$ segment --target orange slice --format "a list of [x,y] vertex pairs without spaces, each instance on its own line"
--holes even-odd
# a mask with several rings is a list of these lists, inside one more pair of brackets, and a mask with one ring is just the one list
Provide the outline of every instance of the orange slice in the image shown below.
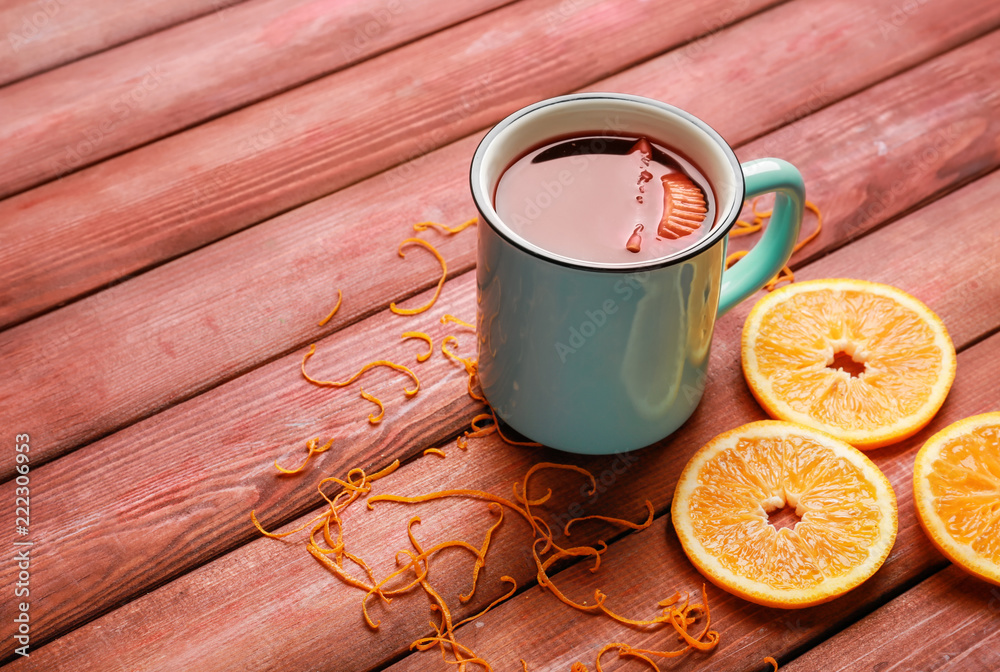
[[923,303],[895,287],[860,280],[831,279],[793,283],[763,297],[753,308],[744,325],[742,340],[742,366],[750,390],[769,415],[820,429],[863,449],[878,448],[910,437],[927,424],[942,405],[954,379],[956,367],[955,349],[942,321]]
[[700,227],[706,218],[707,210],[704,194],[698,186],[682,173],[669,173],[660,178],[664,189],[664,210],[657,231],[657,235],[664,238],[675,239],[691,234]]
[[992,412],[964,419],[950,425],[930,438],[918,452],[914,468],[914,497],[919,520],[931,541],[945,556],[971,573],[994,584],[1000,585],[1000,412]]
[[[772,607],[801,608],[829,601],[863,583],[882,565],[894,543],[897,529],[897,508],[893,488],[879,469],[859,450],[820,431],[787,422],[769,420],[747,424],[715,437],[692,457],[682,473],[673,498],[672,521],[685,552],[697,569],[717,586],[752,602]],[[771,518],[799,517],[793,527],[775,527]]]

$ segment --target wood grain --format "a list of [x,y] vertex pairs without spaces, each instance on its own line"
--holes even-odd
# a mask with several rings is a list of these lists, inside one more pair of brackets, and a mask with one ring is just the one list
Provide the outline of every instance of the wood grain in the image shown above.
[[[468,273],[445,285],[441,307],[407,319],[385,311],[319,341],[308,371],[320,379],[343,380],[372,360],[383,358],[411,367],[422,382],[418,396],[404,400],[403,387],[412,385],[404,375],[384,369],[373,370],[347,389],[321,389],[308,384],[299,374],[304,348],[41,468],[32,470],[35,518],[44,522],[31,529],[37,550],[32,631],[37,642],[74,627],[94,614],[259,536],[249,523],[249,510],[258,509],[262,523],[271,527],[321,502],[314,486],[322,476],[342,476],[353,466],[380,467],[397,458],[403,460],[463,429],[476,408],[461,392],[465,385],[465,372],[440,354],[441,339],[447,334],[463,334],[455,325],[440,325],[439,318],[447,312],[475,320],[474,274]],[[305,456],[307,439],[336,440],[332,449],[315,457],[312,466],[300,477],[279,477],[272,465],[275,460],[287,467],[299,464]],[[417,364],[416,355],[427,351],[425,342],[401,339],[400,334],[413,330],[428,333],[434,340],[434,357]],[[367,419],[376,407],[359,396],[359,386],[383,400],[386,410],[382,423],[372,427]],[[460,340],[468,355],[475,351],[471,333]],[[430,299],[431,291],[413,298],[414,305]],[[315,307],[318,314],[329,311],[329,305]],[[12,650],[0,648],[0,660]]]
[[215,120],[0,202],[0,325],[9,325],[184,253],[427,152],[496,121],[525,104],[587,84],[701,34],[723,14],[732,22],[777,0],[745,0],[736,12],[729,0],[713,0],[704,6],[678,2],[653,13],[639,0],[622,3],[605,0],[526,0],[454,27]]
[[[368,0],[353,2],[346,0],[264,0],[240,4],[7,87],[1,94],[9,111],[0,134],[0,143],[11,148],[0,164],[0,198],[62,176],[93,163],[257,101],[490,10],[511,0],[489,0],[444,4],[430,0]],[[249,148],[266,144],[291,121],[279,113],[258,135],[245,140]]]
[[[55,522],[39,531],[35,632],[41,641],[222,553],[254,536],[245,519],[250,507],[265,511],[264,521],[284,520],[318,500],[303,481],[276,479],[268,464],[273,455],[291,463],[307,437],[324,433],[318,426],[339,437],[337,458],[324,454],[315,465],[324,474],[343,473],[351,464],[380,467],[395,457],[412,456],[474,413],[456,369],[438,356],[417,368],[425,388],[414,400],[389,408],[386,426],[400,433],[372,435],[363,419],[370,405],[337,393],[335,408],[297,377],[298,352],[37,470],[38,517]],[[989,309],[1000,297],[1000,264],[979,263],[1000,255],[1000,243],[988,228],[989,207],[1000,180],[997,172],[801,270],[802,278],[844,276],[891,282],[924,300],[943,318],[959,348],[999,325]],[[601,495],[593,504],[580,497],[580,482],[570,479],[556,501],[575,502],[591,513],[611,507],[617,516],[640,516],[642,498],[649,497],[661,512],[666,508],[677,475],[690,452],[720,430],[763,416],[744,386],[738,363],[739,328],[750,306],[744,304],[720,321],[705,399],[693,418],[671,441],[634,454],[634,462],[599,457],[581,462],[631,496],[623,498]],[[432,320],[446,310],[468,316],[473,308],[474,274],[468,273],[448,283],[431,319],[404,320],[385,312],[323,340],[315,362],[317,372],[332,375],[352,370],[375,352],[414,352],[414,344],[397,344],[390,323],[442,333]],[[433,468],[424,476],[424,459],[404,467],[405,479],[392,482],[412,493],[459,483],[496,490],[537,460],[575,461],[576,457],[551,451],[518,451],[489,442],[476,443],[452,474]],[[989,382],[1000,364],[962,357],[958,377],[973,380],[955,391],[931,429],[994,401]],[[894,577],[938,559],[912,532],[906,557],[892,556],[883,574]],[[920,436],[909,443],[874,454],[890,478],[904,479]],[[498,576],[518,565],[522,583],[533,575],[527,557],[500,552]],[[946,241],[960,235],[984,255],[973,257]],[[372,643],[372,651],[387,656],[408,642],[392,641],[385,645]],[[348,593],[344,626],[351,627],[356,602]],[[911,510],[901,509],[901,525],[917,529]],[[254,542],[211,564],[217,565],[257,547]],[[367,552],[386,551],[375,532]],[[399,377],[389,377],[388,388],[398,399]],[[571,509],[549,511],[554,525]],[[320,355],[334,357],[344,353],[334,369]],[[952,229],[937,226],[943,216],[952,217]],[[449,446],[448,469],[460,452]],[[993,358],[1000,339],[994,336],[989,354]],[[62,519],[59,511],[74,510],[75,517]],[[82,483],[78,475],[86,469],[92,478]],[[955,284],[941,288],[946,272]],[[212,591],[230,590],[220,583]],[[405,630],[416,639],[421,631]]]
[[[460,222],[474,212],[467,190],[466,166],[478,138],[474,136],[287,214],[72,305],[0,334],[0,352],[12,365],[12,375],[0,385],[0,419],[7,423],[28,416],[39,439],[38,460],[47,460],[195,394],[385,306],[414,287],[433,284],[435,262],[421,257],[392,274],[374,271],[396,262],[392,245],[406,236],[411,221],[426,219]],[[799,255],[819,254],[967,177],[995,165],[1000,134],[988,101],[997,64],[987,56],[997,41],[991,36],[801,120],[738,151],[745,158],[776,153],[805,169],[811,196],[825,209],[827,226],[824,236]],[[727,99],[719,99],[716,117],[728,118],[734,144],[779,124],[794,108],[751,107],[734,115]],[[694,73],[705,63],[705,79],[736,69],[759,46],[748,41],[732,51],[717,41],[719,52],[733,52],[728,60],[708,56],[691,66]],[[851,201],[865,191],[893,198],[881,216],[856,226]],[[440,249],[456,272],[473,267],[475,246],[469,237],[443,241]],[[776,48],[793,60],[809,59],[813,43],[792,50],[796,33],[790,25],[786,33],[774,32]],[[323,330],[314,325],[337,288],[347,296],[339,319]],[[666,98],[667,85],[646,73],[633,91]],[[829,128],[842,128],[835,156],[815,139]],[[934,161],[919,162],[940,134],[954,133],[952,142],[938,152]],[[753,19],[757,32],[768,32],[771,11]],[[93,392],[85,399],[65,384],[67,378]],[[0,473],[10,476],[12,456],[2,455]],[[913,133],[912,114],[923,121],[923,134]],[[877,142],[888,143],[894,150],[880,157]],[[778,86],[781,70],[776,68],[767,85]],[[811,63],[823,63],[830,55],[819,51]],[[755,80],[742,89],[749,95],[761,82]],[[912,101],[897,112],[895,99]],[[36,390],[35,397],[17,394],[22,389]],[[806,79],[798,84],[805,93],[812,84]],[[870,82],[859,75],[855,89]],[[981,116],[969,116],[967,109],[981,109]]]
[[586,89],[619,92],[656,91],[656,97],[704,119],[733,145],[744,143],[766,132],[754,119],[771,119],[775,128],[791,124],[860,90],[1000,27],[1000,9],[994,4],[958,5],[930,0],[900,22],[899,3],[797,0],[774,8],[762,15],[710,33],[659,58],[652,59]]
[[[280,663],[295,669],[362,671],[404,652],[410,642],[426,633],[427,600],[418,594],[395,599],[390,608],[373,607],[373,615],[383,623],[380,632],[370,632],[360,617],[360,593],[346,588],[316,565],[299,543],[284,543],[263,539],[251,543],[59,639],[10,666],[12,670],[57,669],[157,670],[187,664],[202,670],[270,670]],[[898,592],[921,573],[942,565],[908,510],[903,509],[898,542],[886,566],[861,589],[825,606],[792,613],[753,606],[713,589],[711,596],[715,622],[724,637],[723,647],[709,658],[693,657],[692,669],[757,669],[763,654],[781,655],[832,632],[877,605],[882,595]],[[510,667],[512,652],[535,663],[531,669],[551,669],[543,665],[557,655],[584,660],[616,631],[601,620],[582,618],[534,587],[495,611],[501,626],[465,629],[459,636],[486,656],[493,653]],[[702,582],[668,535],[664,544],[665,517],[650,530],[612,545],[598,579],[624,610],[650,610],[652,600],[674,590],[695,588]],[[451,538],[481,539],[489,516],[483,504],[457,501],[417,507],[390,505],[374,514],[359,508],[349,519],[349,547],[373,564],[380,576],[392,570],[388,549],[406,548],[405,523],[413,514],[422,517],[418,535],[428,544]],[[531,463],[543,459],[578,462],[564,454],[507,448],[489,440],[474,444],[467,455],[451,447],[445,460],[430,456],[416,461],[397,476],[385,479],[377,491],[416,495],[456,483],[508,494],[511,482]],[[665,504],[685,458],[698,446],[690,435],[658,449],[636,453],[637,460],[628,464],[603,458],[581,461],[600,475],[611,474],[594,510],[640,518],[638,500],[646,494]],[[524,544],[530,535],[521,522],[508,517],[481,578],[480,597],[455,614],[473,613],[504,591],[497,577],[511,574],[523,585],[535,574]],[[993,401],[990,377],[998,374],[1000,337],[994,337],[961,354],[960,360],[970,373],[958,381],[940,422],[980,411]],[[435,563],[435,582],[449,601],[469,586],[471,561],[453,554]],[[586,502],[577,478],[539,478],[538,488],[554,488],[554,502]],[[557,584],[579,596],[593,589],[595,578],[579,567],[556,575]],[[396,669],[438,669],[437,653],[408,657]],[[904,502],[909,464],[886,470]],[[890,461],[910,462],[924,435],[907,443]],[[573,536],[574,543],[589,543],[614,531],[602,527]],[[634,634],[631,643],[663,644],[663,636]],[[746,406],[725,420],[751,419],[760,413]],[[563,520],[563,510],[550,508],[551,521]],[[652,594],[634,587],[652,585]],[[628,498],[606,493],[628,491]],[[96,664],[97,647],[104,654]]]
[[969,575],[956,566],[951,565],[898,597],[873,613],[782,667],[782,672],[804,672],[822,667],[827,672],[862,669],[883,672],[894,670],[937,670],[953,672],[990,672],[1000,667],[1000,589]]
[[28,0],[14,0],[0,6],[0,53],[0,86],[11,82],[200,16],[213,13],[221,20],[238,0],[141,0],[125,4],[98,0],[32,2]]
[[[956,267],[931,259],[947,247],[948,232],[937,225],[943,215],[963,202],[973,188],[985,195],[997,188],[1000,176],[996,174],[801,269],[802,280],[823,277],[857,277],[894,284],[927,301],[947,324],[961,352],[956,383],[940,413],[925,430],[905,442],[869,453],[892,483],[899,505],[899,533],[893,550],[882,569],[861,588],[825,605],[793,612],[758,607],[709,586],[713,618],[724,640],[712,656],[690,656],[679,663],[681,669],[725,671],[767,669],[760,663],[765,654],[781,658],[835,632],[946,563],[926,539],[916,519],[912,501],[912,465],[917,450],[930,435],[958,419],[998,408],[994,379],[1000,372],[1000,335],[994,335],[965,350],[969,332],[962,336],[963,302],[982,291],[991,302],[1000,290],[995,279],[968,290],[958,290],[966,281],[948,275]],[[660,512],[668,507],[679,474],[691,454],[712,436],[742,423],[766,417],[751,399],[740,374],[738,331],[751,306],[743,303],[721,321],[727,327],[716,332],[705,396],[697,412],[676,436],[656,447],[637,452],[637,466],[612,486],[625,497],[602,496],[598,509],[625,516],[637,502],[648,496]],[[541,590],[534,588],[498,609],[481,628],[469,627],[458,637],[482,655],[513,670],[519,656],[529,661],[529,670],[564,670],[577,659],[592,664],[597,648],[610,641],[624,641],[638,646],[661,647],[669,644],[661,633],[639,633],[570,611]],[[703,581],[684,556],[666,519],[661,518],[653,528],[615,543],[602,562],[603,575],[593,576],[582,563],[554,579],[567,593],[583,600],[598,586],[630,614],[653,614],[655,602],[677,590],[696,590]],[[415,654],[388,668],[395,672],[426,669],[431,664],[429,654]],[[998,320],[995,314],[983,318],[982,326],[995,331]],[[983,252],[986,263],[995,258],[996,244]],[[532,460],[553,457],[541,454],[516,465],[524,470]],[[564,520],[561,509],[548,522],[552,525]],[[978,256],[963,255],[977,268]],[[982,312],[986,304],[977,304],[968,310]],[[606,670],[635,668],[608,664]],[[652,592],[635,588],[653,586]]]

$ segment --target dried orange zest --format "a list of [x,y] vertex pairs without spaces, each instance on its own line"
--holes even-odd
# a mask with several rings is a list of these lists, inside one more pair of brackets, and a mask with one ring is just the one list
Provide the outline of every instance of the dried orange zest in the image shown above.
[[478,364],[476,359],[472,358],[462,358],[447,348],[449,343],[454,343],[455,347],[458,348],[458,341],[455,336],[449,335],[443,339],[441,348],[444,355],[453,361],[461,363],[465,369],[468,376],[468,392],[470,397],[477,401],[485,403],[486,401],[482,395],[475,392],[474,388],[478,383]]
[[301,531],[321,518],[327,515],[327,512],[322,513],[311,520],[304,523],[295,529],[279,533],[270,532],[264,529],[255,515],[255,510],[251,510],[251,521],[259,532],[263,535],[272,538],[278,539],[286,537]]
[[512,584],[510,590],[505,594],[493,601],[487,607],[477,614],[467,618],[455,624],[455,628],[459,626],[477,619],[492,609],[492,608],[508,599],[514,595],[517,589],[517,584],[514,578],[505,575],[501,577],[502,581]]
[[433,344],[432,339],[428,334],[421,332],[415,332],[412,331],[408,332],[404,332],[401,337],[404,339],[411,338],[418,338],[426,341],[429,347],[428,352],[416,356],[418,362],[423,362],[429,359],[433,352]]
[[[476,438],[487,435],[495,431],[496,427],[492,414],[482,413],[473,417],[470,423],[470,430],[466,435],[471,438]],[[480,425],[486,421],[491,421],[491,424],[486,424]]]
[[478,375],[476,371],[470,373],[468,380],[468,393],[471,398],[482,403],[487,403],[485,398],[482,394],[474,392],[474,388],[478,385]]
[[[794,274],[790,266],[785,265],[777,275],[766,283],[762,288],[768,291],[773,291],[780,284],[784,282],[794,282]],[[734,263],[748,254],[747,250],[739,250],[728,255],[725,262],[726,268],[731,267]]]
[[755,218],[762,219],[766,219],[771,217],[773,210],[768,210],[763,212],[757,211],[757,204],[761,197],[759,196],[754,198],[751,204],[752,211]]
[[485,559],[493,533],[503,520],[503,510],[502,506],[495,502],[489,502],[488,507],[491,511],[495,511],[498,517],[497,521],[488,529],[481,549],[479,558],[474,565],[472,586],[470,590],[467,594],[460,594],[459,598],[461,602],[465,603],[474,595],[480,570],[485,564]]
[[[757,211],[756,206],[759,197],[752,202],[752,209],[754,216],[753,224],[740,220],[736,221],[737,227],[730,231],[730,236],[738,236],[756,232],[762,228],[763,221],[771,216],[772,210],[761,212]],[[797,252],[819,235],[822,229],[823,220],[821,211],[813,202],[805,201],[805,207],[816,215],[817,219],[816,228],[808,235],[793,246],[793,253]],[[791,283],[795,281],[794,273],[789,265],[785,265],[778,274],[764,285],[765,290],[772,291],[784,283]],[[737,261],[745,256],[749,252],[743,250],[732,253],[727,256],[725,263],[726,268],[730,267]]]
[[[442,656],[445,661],[459,663],[459,669],[464,671],[465,665],[469,663],[469,659],[464,659],[461,654],[464,653],[468,655],[474,660],[478,660],[486,669],[491,670],[490,666],[479,658],[467,647],[458,643],[454,637],[454,626],[451,619],[451,615],[446,603],[440,595],[426,580],[421,581],[420,585],[432,600],[432,610],[436,608],[441,612],[442,618],[441,628],[435,627],[437,634],[436,638],[442,646]],[[448,661],[444,647],[445,642],[450,645],[455,661]],[[444,642],[439,641],[444,638]]]
[[564,470],[576,472],[586,477],[591,486],[586,494],[590,496],[595,494],[597,489],[595,478],[590,471],[572,464],[563,464],[544,462],[534,464],[527,472],[523,479],[523,488],[526,497],[529,478],[539,471],[548,469],[555,470]]
[[475,360],[470,358],[463,358],[456,353],[448,349],[448,345],[452,343],[458,348],[458,341],[456,337],[452,335],[447,335],[442,341],[441,350],[444,355],[453,361],[459,362],[463,365],[467,372],[471,374],[477,370],[477,365]]
[[448,235],[453,235],[471,226],[476,225],[478,221],[478,217],[474,217],[454,227],[450,227],[434,222],[418,222],[413,225],[414,231],[419,232],[433,228]]
[[633,523],[623,519],[598,515],[591,515],[572,519],[565,524],[564,531],[565,536],[570,536],[570,526],[579,521],[590,520],[600,520],[632,529],[637,530],[645,529],[651,525],[654,515],[654,509],[652,503],[647,499],[645,503],[647,509],[648,515],[646,520],[642,523]]
[[[479,550],[466,542],[458,540],[442,542],[425,551],[416,540],[412,533],[412,525],[419,522],[419,517],[413,517],[408,526],[408,533],[412,544],[419,554],[415,556],[407,551],[403,551],[411,558],[410,562],[389,575],[379,583],[374,583],[362,599],[362,609],[367,624],[374,629],[378,629],[379,623],[371,620],[367,612],[367,600],[374,594],[382,592],[384,596],[398,595],[407,592],[425,580],[429,567],[426,561],[434,554],[446,548],[460,547],[470,551],[480,560]],[[382,591],[381,590],[390,580],[412,569],[416,572],[416,578],[403,587]]]
[[810,234],[800,241],[794,246],[793,251],[797,251],[799,250],[818,236],[822,229],[823,218],[821,213],[817,206],[808,200],[805,203],[805,207],[816,215],[817,219],[816,227]]
[[294,469],[287,469],[278,464],[277,458],[274,462],[275,468],[283,474],[296,474],[301,472],[309,461],[311,457],[315,454],[327,451],[332,445],[334,439],[330,439],[327,443],[318,448],[319,438],[309,439],[307,443],[308,454],[300,465]]
[[[457,596],[465,604],[473,598],[495,533],[503,521],[505,507],[527,520],[534,533],[530,554],[536,565],[538,586],[549,591],[561,602],[579,611],[600,614],[633,627],[659,627],[676,632],[684,647],[675,651],[651,651],[616,642],[602,647],[597,658],[597,669],[601,671],[601,656],[614,649],[620,657],[631,657],[657,670],[654,658],[679,656],[692,650],[708,651],[718,645],[719,635],[710,629],[711,621],[704,585],[702,589],[703,604],[692,604],[678,593],[659,602],[661,615],[644,621],[618,615],[607,604],[608,596],[596,589],[592,604],[571,599],[556,586],[549,572],[561,560],[593,558],[591,572],[596,572],[608,547],[602,540],[594,546],[562,548],[553,542],[553,532],[546,520],[531,510],[551,500],[554,491],[550,488],[533,497],[531,493],[533,476],[544,470],[573,471],[585,477],[590,485],[582,490],[594,495],[598,488],[592,473],[576,465],[541,462],[530,467],[519,482],[512,484],[514,495],[512,501],[482,490],[450,489],[413,496],[372,493],[372,482],[392,472],[400,466],[398,461],[370,475],[360,468],[351,469],[344,478],[328,477],[321,480],[317,488],[329,507],[299,529],[312,525],[306,550],[341,581],[364,592],[361,602],[363,619],[370,628],[377,629],[381,625],[368,610],[369,600],[376,596],[388,606],[393,597],[421,588],[430,600],[432,635],[412,642],[410,650],[425,651],[438,648],[445,663],[458,666],[458,671],[477,669],[493,670],[487,661],[456,639],[456,629],[477,619],[516,594],[518,587],[514,577],[501,576],[508,589],[479,612],[455,623],[447,602],[429,580],[431,557],[445,549],[461,547],[475,556],[470,590]],[[483,500],[497,519],[487,527],[480,547],[459,539],[441,542],[425,550],[414,532],[421,519],[414,515],[405,529],[413,550],[399,550],[394,557],[397,568],[379,581],[366,561],[345,549],[342,512],[360,497],[366,495],[369,510],[378,502],[413,504],[454,497]],[[598,520],[638,530],[650,526],[655,512],[651,502],[646,501],[647,519],[640,524],[609,516],[592,515],[572,519],[564,529],[567,535],[573,523],[585,520]],[[472,418],[470,435],[497,431],[494,413],[481,413]],[[704,619],[704,630],[696,636],[689,633],[689,627]],[[334,496],[323,491],[326,484],[336,484],[342,489]],[[572,672],[586,672],[587,666],[579,662],[572,665]],[[423,453],[445,455],[439,448],[428,448]],[[256,519],[252,513],[254,524],[265,534]],[[527,670],[527,663],[521,659],[522,670]]]
[[624,624],[635,626],[649,626],[663,623],[668,621],[668,617],[663,615],[652,619],[633,619],[622,616],[616,613],[606,606],[604,602],[606,598],[601,592],[601,600],[600,605],[601,611],[614,620]]
[[729,236],[734,237],[751,234],[761,230],[762,226],[762,220],[756,217],[752,223],[744,220],[736,220],[734,228],[729,231]]
[[385,411],[383,403],[376,397],[364,391],[363,388],[359,388],[361,397],[376,404],[379,409],[379,415],[369,414],[368,419],[371,424],[378,424],[384,417]]
[[730,253],[726,258],[725,264],[727,268],[731,267],[735,262],[741,259],[747,255],[748,251],[744,250],[741,250]]
[[[687,644],[693,648],[703,651],[711,650],[718,644],[719,638],[718,632],[710,630],[711,618],[705,587],[703,583],[702,590],[703,605],[691,605],[682,610],[675,609],[669,612],[671,623]],[[705,617],[705,624],[704,629],[697,639],[691,637],[687,632],[687,615],[690,611],[695,609],[704,611]]]
[[627,645],[623,648],[630,654],[641,654],[647,656],[654,656],[662,658],[672,658],[681,656],[691,651],[691,647],[687,646],[681,649],[660,651],[636,648]]
[[335,306],[329,314],[318,323],[318,326],[325,326],[334,316],[338,311],[341,305],[342,301],[342,294],[341,290],[338,290],[338,299]]
[[[533,465],[526,473],[522,482],[522,492],[520,500],[524,505],[524,509],[527,514],[528,521],[537,535],[540,531],[539,522],[544,522],[532,515],[530,509],[532,501],[529,496],[529,480],[537,471],[549,469],[574,471],[587,477],[591,485],[588,495],[596,494],[596,481],[591,473],[585,469],[574,465],[568,465],[543,462]],[[542,551],[544,555],[553,545],[551,531],[545,530],[549,533],[545,538],[546,544]],[[515,496],[518,494],[515,488]],[[536,553],[536,563],[538,558]]]
[[674,595],[658,602],[658,606],[663,607],[671,606],[677,603],[680,599],[680,593],[676,591]]
[[445,260],[433,245],[419,238],[408,238],[401,242],[398,249],[398,253],[400,257],[406,257],[402,249],[408,245],[420,245],[428,249],[437,259],[440,263],[442,268],[442,274],[432,298],[426,305],[418,308],[398,308],[395,302],[390,304],[390,310],[396,314],[405,315],[411,315],[420,313],[425,311],[434,305],[440,294],[447,276],[447,266]]
[[660,669],[653,660],[637,650],[630,647],[619,649],[619,657],[629,657],[636,658],[643,661],[651,667],[656,672],[660,672]]
[[394,472],[401,465],[398,459],[391,464],[367,477],[367,481],[371,482],[380,479]]
[[547,546],[551,545],[551,538],[537,537],[532,546],[532,552],[537,568],[537,580],[540,587],[548,590],[559,600],[565,604],[578,610],[590,613],[598,612],[601,608],[601,602],[599,601],[592,605],[587,605],[576,602],[565,596],[555,585],[547,574],[547,569],[555,562],[566,557],[578,557],[590,555],[594,555],[596,564],[594,569],[599,566],[600,558],[600,551],[591,547],[580,547],[568,549],[559,549],[543,562],[537,550],[538,542],[545,541]]
[[791,283],[795,281],[795,277],[791,268],[786,265],[782,269],[779,274],[766,283],[764,287],[766,290],[771,291],[777,288],[782,283],[786,282]]
[[433,448],[428,448],[424,450],[422,454],[425,456],[431,454],[433,454],[443,458],[447,456],[443,451],[438,448]]
[[404,388],[404,393],[410,398],[419,392],[419,380],[412,370],[405,366],[385,360],[377,360],[366,364],[356,373],[345,381],[325,381],[312,378],[306,371],[306,364],[315,352],[315,344],[312,344],[309,350],[303,358],[301,365],[301,371],[304,378],[314,385],[322,387],[344,387],[354,382],[370,369],[378,367],[388,367],[406,374],[413,381],[415,386],[412,390]]
[[772,657],[768,656],[763,659],[764,664],[769,664],[773,666],[773,672],[778,672],[779,668],[777,661]]
[[472,330],[475,330],[475,326],[454,316],[450,314],[446,314],[440,318],[440,323],[443,324],[454,323]]
[[504,435],[500,428],[495,412],[491,406],[490,411],[493,418],[497,433],[503,441],[509,445],[528,447],[542,447],[541,443],[527,441],[529,442],[516,441]]
[[495,502],[512,510],[528,520],[528,513],[514,502],[485,491],[470,489],[450,489],[414,496],[404,496],[388,494],[371,496],[367,500],[367,508],[373,509],[373,504],[380,502],[390,502],[411,504],[431,501],[444,498],[457,497],[478,499]]
[[[603,594],[598,591],[597,597],[601,600],[601,610],[615,620],[635,626],[647,626],[668,623],[685,644],[683,648],[660,651],[633,647],[627,644],[615,643],[604,646],[597,655],[597,669],[602,670],[600,660],[607,651],[618,649],[619,656],[630,656],[639,658],[657,670],[655,663],[651,657],[670,658],[681,656],[693,649],[707,651],[716,647],[719,641],[719,633],[710,629],[711,619],[704,584],[702,590],[703,604],[691,604],[686,597],[682,605],[678,605],[679,593],[658,603],[663,608],[661,616],[653,620],[641,621],[624,618],[613,613],[603,605]],[[705,624],[701,633],[695,638],[688,633],[688,627],[696,621],[699,616],[691,614],[704,614]]]
[[[617,649],[619,656],[626,655],[624,654],[633,650],[628,645],[620,643],[609,643],[602,647],[599,651],[596,658],[596,668],[597,672],[605,672],[601,664],[601,659],[605,653],[614,649]],[[652,662],[654,670],[659,672],[659,668]],[[649,659],[645,659],[651,663]]]
[[318,562],[340,578],[343,582],[366,591],[370,590],[374,587],[353,577],[349,574],[340,566],[332,560],[315,545],[311,543],[307,545],[307,550]]
[[531,506],[541,505],[548,501],[553,494],[551,488],[547,488],[546,494],[538,498],[528,501],[518,489],[518,482],[513,482],[512,487],[515,501],[526,503]]

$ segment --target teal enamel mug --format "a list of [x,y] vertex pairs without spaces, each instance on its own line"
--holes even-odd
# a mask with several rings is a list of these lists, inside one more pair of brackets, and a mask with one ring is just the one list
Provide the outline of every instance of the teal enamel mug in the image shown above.
[[[703,121],[675,107],[648,98],[612,93],[580,93],[549,99],[518,110],[499,123],[485,136],[474,154],[470,172],[471,191],[479,213],[477,271],[478,373],[483,393],[502,421],[527,438],[566,452],[605,455],[640,448],[663,440],[691,417],[703,394],[715,319],[760,289],[788,260],[799,232],[805,198],[803,180],[795,168],[781,159],[760,159],[741,164],[723,138]],[[542,248],[517,233],[498,216],[493,198],[503,172],[518,158],[554,139],[596,133],[656,139],[690,159],[708,179],[715,201],[715,221],[708,235],[672,255],[649,261],[608,263],[573,259]],[[774,191],[775,203],[771,219],[756,247],[730,268],[725,270],[727,236],[738,217],[745,199]]]

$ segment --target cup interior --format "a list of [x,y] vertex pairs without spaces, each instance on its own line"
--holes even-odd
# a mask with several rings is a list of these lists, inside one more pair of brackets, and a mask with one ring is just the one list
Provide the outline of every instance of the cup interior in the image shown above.
[[[470,178],[472,193],[481,214],[501,236],[528,252],[570,266],[626,271],[660,266],[681,261],[708,248],[728,233],[742,206],[744,183],[739,163],[731,148],[712,128],[692,115],[659,101],[625,94],[592,93],[571,95],[545,100],[515,112],[493,128],[480,144],[474,156]],[[520,236],[502,221],[495,209],[493,197],[498,183],[505,169],[526,152],[552,139],[593,132],[643,136],[659,141],[689,158],[701,170],[712,186],[716,203],[717,222],[711,234],[689,248],[659,260],[627,263],[603,263],[570,259],[541,248]]]

